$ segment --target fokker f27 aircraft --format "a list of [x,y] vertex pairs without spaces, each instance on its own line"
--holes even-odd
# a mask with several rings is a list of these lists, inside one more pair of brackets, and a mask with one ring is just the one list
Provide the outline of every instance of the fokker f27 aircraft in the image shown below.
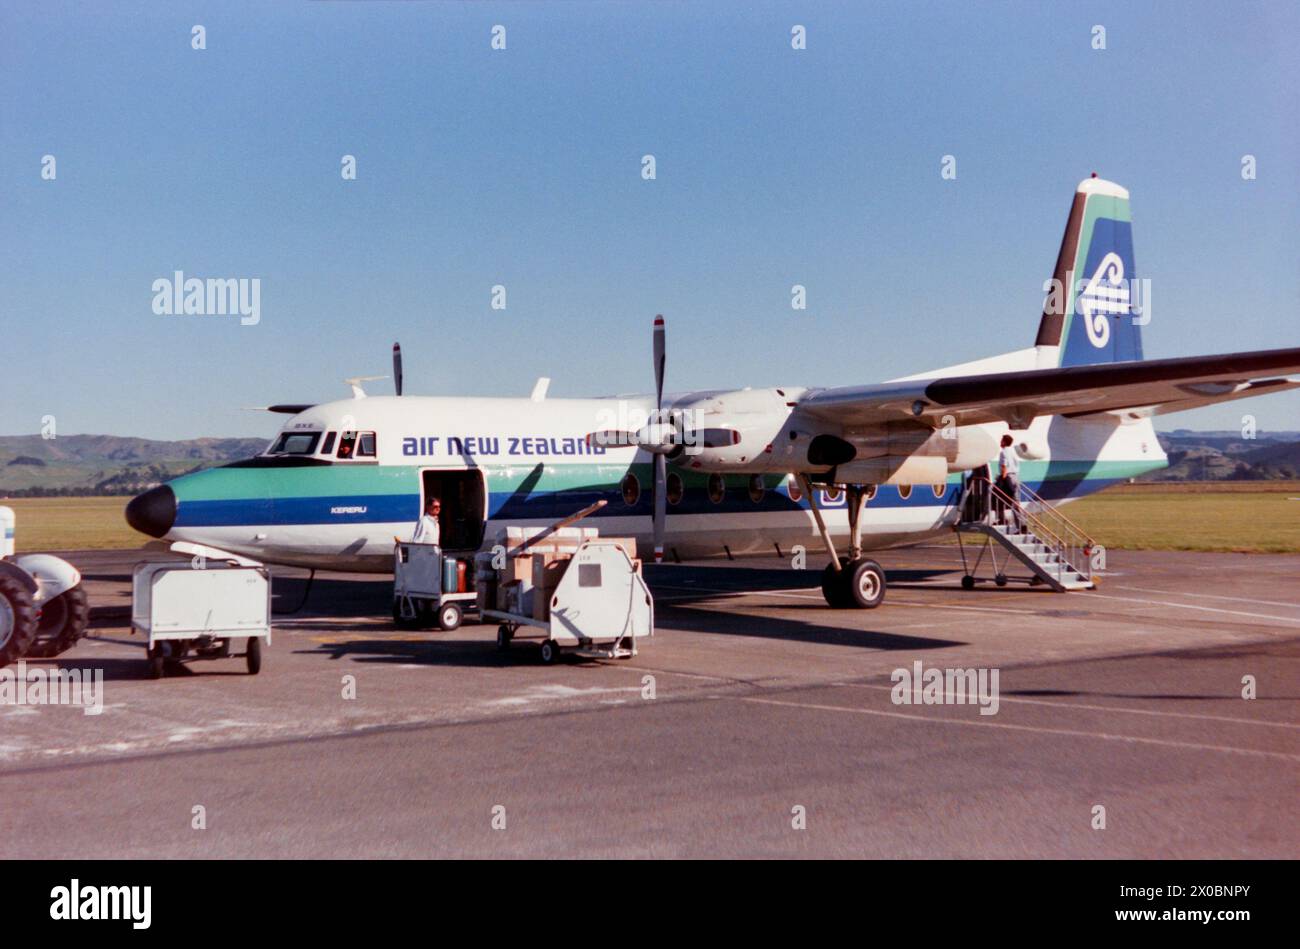
[[[260,456],[178,478],[132,499],[125,514],[131,526],[152,536],[205,545],[270,563],[326,569],[391,572],[394,535],[407,535],[429,495],[441,497],[444,548],[468,550],[490,545],[501,525],[543,526],[603,498],[609,503],[594,516],[600,529],[685,558],[769,553],[820,540],[831,549],[822,587],[833,606],[876,606],[884,592],[884,573],[862,551],[918,543],[949,531],[957,520],[963,473],[995,458],[1002,434],[1011,432],[1021,458],[1021,482],[1055,505],[1166,465],[1152,422],[1152,416],[1300,386],[1300,348],[1157,360],[1143,359],[1140,325],[1130,295],[1134,271],[1128,191],[1094,176],[1077,187],[1034,345],[1009,353],[872,385],[826,388],[788,387],[664,395],[664,321],[657,317],[653,336],[656,394],[634,398],[546,399],[543,385],[529,398],[401,397],[400,351],[394,346],[398,397],[367,397],[354,382],[354,398],[323,404],[270,407],[293,416]],[[648,423],[618,426],[631,416]],[[846,561],[833,551],[847,543]]]

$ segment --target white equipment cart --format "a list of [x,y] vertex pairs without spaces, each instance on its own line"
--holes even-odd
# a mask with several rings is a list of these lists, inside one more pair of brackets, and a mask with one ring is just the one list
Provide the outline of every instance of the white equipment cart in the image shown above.
[[[148,636],[148,654],[151,677],[161,678],[167,660],[214,659],[244,655],[249,674],[257,674],[261,669],[263,644],[271,644],[271,584],[268,570],[260,564],[217,561],[194,562],[173,560],[164,562],[147,562],[137,565],[133,574],[132,628]],[[242,640],[244,653],[233,651]]]
[[[403,628],[426,627],[435,623],[441,630],[450,631],[460,626],[465,611],[477,597],[471,583],[467,583],[467,591],[447,590],[444,573],[447,560],[439,546],[398,541],[395,546],[394,569],[393,617],[395,625]],[[472,570],[472,561],[465,560],[466,568]]]
[[499,650],[506,651],[514,639],[540,639],[542,663],[550,664],[566,652],[589,658],[629,658],[637,654],[637,638],[654,635],[653,598],[640,573],[622,545],[611,539],[590,538],[582,540],[571,557],[558,563],[563,572],[554,589],[534,589],[532,595],[548,597],[546,604],[530,613],[483,608],[481,615],[501,620],[497,641]]

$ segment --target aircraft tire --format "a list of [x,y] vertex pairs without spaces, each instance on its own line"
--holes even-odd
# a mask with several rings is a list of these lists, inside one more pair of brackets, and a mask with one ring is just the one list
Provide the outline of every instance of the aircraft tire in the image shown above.
[[862,558],[849,564],[841,573],[846,582],[845,587],[850,606],[861,609],[873,609],[879,606],[884,600],[887,585],[883,569],[876,561],[866,558]]
[[822,593],[829,606],[838,609],[848,608],[853,605],[848,588],[848,580],[847,573],[849,566],[849,559],[840,557],[841,570],[837,572],[830,563],[823,570],[822,583]]

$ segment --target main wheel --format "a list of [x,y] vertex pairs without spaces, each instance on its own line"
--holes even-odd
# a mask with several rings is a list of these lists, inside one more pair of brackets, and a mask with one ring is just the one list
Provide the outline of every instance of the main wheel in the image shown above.
[[883,568],[873,560],[862,558],[850,564],[843,572],[847,577],[847,592],[851,606],[864,609],[874,609],[883,601],[886,589],[886,581]]
[[439,608],[437,618],[439,628],[444,631],[452,631],[460,626],[463,614],[460,605],[455,602],[446,602]]
[[509,650],[513,635],[507,624],[501,624],[498,628],[496,641],[498,651],[505,652]]
[[36,613],[29,590],[16,577],[0,572],[0,667],[21,659],[27,652],[36,633],[37,623]]
[[65,652],[84,636],[89,620],[89,599],[81,584],[61,594],[42,606],[35,638],[27,652],[27,656],[39,658],[55,657]]
[[546,640],[541,644],[540,651],[540,657],[543,664],[547,665],[551,665],[559,658],[560,652],[558,647],[553,640]]
[[841,570],[835,571],[832,564],[828,564],[824,569],[822,579],[822,591],[827,604],[834,608],[846,608],[852,605],[848,590],[847,570],[850,562],[847,558],[840,557]]
[[250,675],[257,675],[260,671],[262,664],[262,643],[260,637],[249,637],[246,646],[246,658],[247,670]]

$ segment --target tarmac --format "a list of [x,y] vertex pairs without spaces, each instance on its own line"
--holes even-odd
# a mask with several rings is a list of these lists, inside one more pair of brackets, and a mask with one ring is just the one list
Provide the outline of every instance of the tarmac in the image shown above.
[[[91,635],[60,658],[27,665],[103,672],[103,713],[64,706],[0,705],[0,857],[650,857],[1295,858],[1300,847],[1300,556],[1112,551],[1098,590],[1064,594],[1019,585],[961,590],[957,548],[934,546],[878,553],[890,581],[885,603],[874,611],[832,610],[821,599],[819,569],[795,570],[778,558],[647,566],[658,628],[633,659],[540,663],[535,646],[496,650],[494,622],[453,631],[396,631],[390,617],[391,580],[374,576],[321,574],[303,605],[303,571],[276,570],[274,635],[260,675],[250,677],[239,657],[172,666],[163,680],[149,679],[142,638],[130,630],[131,570],[147,554],[141,550],[63,552],[83,572],[92,603]],[[975,668],[997,678],[997,706],[963,703],[898,703],[893,672]]]

